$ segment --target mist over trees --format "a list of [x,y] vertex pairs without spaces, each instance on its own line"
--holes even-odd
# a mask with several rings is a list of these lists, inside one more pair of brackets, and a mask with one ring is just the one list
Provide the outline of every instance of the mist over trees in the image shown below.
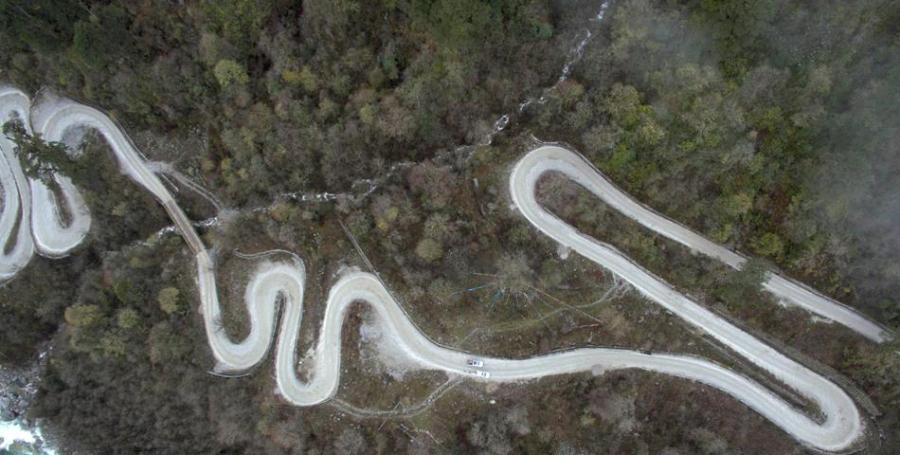
[[644,0],[619,3],[610,19],[608,43],[590,47],[584,63],[576,69],[575,79],[589,87],[584,100],[540,114],[539,121],[549,129],[561,129],[553,120],[564,114],[565,137],[580,136],[579,142],[619,184],[675,217],[699,228],[712,238],[758,254],[846,299],[848,282],[853,281],[853,298],[878,318],[896,325],[898,278],[895,258],[900,251],[897,230],[900,152],[896,144],[899,59],[897,49],[896,6],[879,1],[854,3],[754,2],[687,2],[679,9]]

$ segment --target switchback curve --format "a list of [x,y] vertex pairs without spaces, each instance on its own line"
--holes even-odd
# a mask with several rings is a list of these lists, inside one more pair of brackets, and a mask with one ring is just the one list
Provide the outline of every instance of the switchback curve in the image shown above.
[[[743,259],[703,239],[690,231],[645,209],[609,183],[600,173],[576,153],[556,146],[537,147],[517,162],[510,175],[510,192],[516,208],[540,231],[632,283],[640,292],[710,335],[817,404],[825,420],[815,421],[757,382],[713,362],[692,356],[665,354],[647,354],[630,350],[601,348],[579,349],[525,359],[484,358],[484,369],[491,377],[474,377],[466,364],[469,354],[435,344],[418,329],[377,276],[359,271],[344,272],[330,290],[318,340],[306,355],[309,378],[305,382],[298,377],[295,357],[303,310],[305,267],[298,256],[286,262],[262,262],[248,285],[244,299],[250,317],[251,333],[241,342],[233,342],[221,329],[214,261],[180,207],[125,134],[108,116],[96,109],[47,94],[31,111],[30,120],[35,132],[57,141],[73,128],[95,128],[109,143],[123,171],[159,200],[196,256],[201,307],[208,339],[219,371],[241,371],[260,363],[276,335],[276,306],[280,301],[284,307],[275,359],[278,392],[289,402],[303,406],[319,404],[334,396],[340,379],[341,332],[347,309],[354,302],[363,301],[374,309],[390,340],[422,367],[470,377],[475,380],[505,382],[587,371],[634,368],[677,376],[710,385],[738,399],[805,444],[823,451],[842,451],[853,447],[863,434],[863,419],[850,397],[835,384],[789,358],[687,298],[613,248],[579,232],[542,208],[535,198],[535,185],[545,172],[561,172],[619,210],[647,226],[738,268]],[[811,303],[800,298],[799,304],[827,316],[845,314],[831,309],[837,302]],[[870,336],[864,324],[837,320]],[[0,103],[21,103],[22,97],[0,97]],[[18,181],[8,176],[1,181],[5,190]],[[21,109],[2,105],[0,113]],[[6,158],[10,144],[2,142]],[[8,158],[0,164],[13,167]],[[4,208],[1,228],[8,213]],[[39,210],[53,210],[45,204]]]
[[[83,241],[90,229],[91,219],[89,211],[80,192],[67,176],[55,173],[52,177],[69,217],[68,222],[64,222],[57,196],[44,181],[25,176],[20,160],[15,151],[15,144],[4,135],[0,135],[0,151],[2,155],[0,162],[0,180],[4,204],[3,210],[0,214],[0,281],[9,279],[28,264],[35,251],[47,257],[63,257]],[[0,123],[16,119],[21,121],[27,132],[32,134],[31,119],[31,103],[29,97],[18,89],[0,85]],[[43,138],[51,142],[61,141],[62,137],[51,136]]]

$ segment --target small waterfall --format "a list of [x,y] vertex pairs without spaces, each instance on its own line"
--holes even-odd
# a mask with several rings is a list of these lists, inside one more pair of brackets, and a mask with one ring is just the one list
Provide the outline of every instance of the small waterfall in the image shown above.
[[[553,85],[541,89],[539,98],[529,97],[520,103],[516,112],[506,113],[497,118],[494,122],[491,130],[481,140],[474,143],[458,146],[450,153],[450,157],[464,157],[465,162],[476,152],[478,147],[491,145],[496,135],[505,130],[514,119],[515,115],[523,113],[528,107],[534,103],[542,104],[546,102],[547,94],[569,78],[574,67],[583,57],[584,50],[595,34],[588,28],[584,33],[584,37],[577,42],[568,52],[569,56],[564,65],[557,80]],[[404,161],[395,164],[380,177],[360,179],[353,183],[351,190],[347,192],[335,193],[326,192],[320,193],[309,193],[301,191],[278,194],[277,199],[284,199],[306,203],[334,202],[342,199],[361,200],[372,194],[380,185],[397,171],[415,165],[415,162]],[[610,0],[605,0],[600,6],[598,13],[588,21],[602,22],[610,5]],[[366,189],[361,192],[355,187],[364,185]],[[251,210],[264,210],[263,206]]]
[[[522,114],[532,103],[545,104],[548,93],[557,88],[559,84],[568,80],[574,67],[583,57],[584,51],[587,45],[595,35],[589,28],[584,33],[584,37],[576,43],[574,47],[569,50],[569,56],[562,69],[559,76],[554,84],[541,90],[541,95],[536,99],[533,97],[528,97],[518,105],[517,113]],[[481,146],[492,145],[494,136],[503,131],[511,122],[513,113],[506,113],[499,117],[494,123],[493,130],[481,141],[477,145]],[[605,0],[601,5],[598,12],[591,20],[599,23],[603,21],[610,5],[610,0]],[[457,150],[465,150],[469,148],[469,157],[476,149],[469,145],[465,145],[458,148]]]

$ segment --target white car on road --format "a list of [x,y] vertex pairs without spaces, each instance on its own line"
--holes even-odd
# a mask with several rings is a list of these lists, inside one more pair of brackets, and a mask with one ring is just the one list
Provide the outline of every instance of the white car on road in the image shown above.
[[471,367],[475,367],[480,368],[484,366],[484,362],[480,359],[473,358],[467,360],[467,365]]
[[484,379],[489,379],[491,376],[490,372],[489,372],[482,370],[467,370],[466,372],[471,375]]

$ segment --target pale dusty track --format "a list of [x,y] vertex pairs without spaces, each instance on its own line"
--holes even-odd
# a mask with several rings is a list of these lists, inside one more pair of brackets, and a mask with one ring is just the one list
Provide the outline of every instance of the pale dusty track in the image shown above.
[[[673,375],[710,385],[736,398],[809,447],[827,451],[841,451],[855,447],[864,432],[862,417],[850,397],[831,381],[792,360],[684,296],[613,248],[582,234],[542,208],[535,198],[535,185],[546,172],[562,172],[623,213],[697,251],[720,259],[734,267],[740,267],[744,259],[638,204],[615,187],[579,155],[557,146],[542,146],[530,152],[517,162],[510,175],[510,194],[517,209],[541,232],[625,279],[640,292],[714,338],[817,404],[825,420],[815,421],[760,384],[721,365],[689,355],[647,354],[630,350],[595,348],[574,350],[520,360],[483,357],[486,371],[491,373],[490,381],[509,382],[577,372],[633,368]],[[416,327],[395,298],[375,275],[356,271],[344,272],[330,289],[318,339],[304,357],[304,366],[310,368],[308,382],[297,378],[297,344],[303,313],[305,269],[299,256],[282,262],[261,262],[246,289],[244,298],[250,318],[250,334],[241,342],[234,342],[222,331],[214,261],[180,207],[125,134],[111,119],[97,109],[47,95],[30,112],[31,127],[49,140],[61,140],[72,128],[94,128],[107,140],[124,172],[159,200],[196,256],[201,310],[209,343],[219,371],[242,371],[261,363],[276,336],[276,304],[283,301],[280,334],[277,338],[275,366],[278,391],[289,403],[306,406],[321,403],[333,397],[340,381],[341,333],[346,312],[352,302],[366,302],[378,316],[386,336],[422,367],[452,374],[470,375],[466,362],[472,355],[435,344]],[[835,320],[875,340],[886,339],[888,334],[873,330],[874,325],[848,308],[782,278],[786,285],[772,277],[767,288],[788,301]],[[30,195],[20,184],[8,143],[2,142],[4,158],[0,166],[5,201],[10,201],[14,184],[24,208]],[[0,113],[26,112],[27,98],[9,89],[0,93]],[[31,208],[42,213],[37,220],[52,219],[53,201]],[[3,266],[13,273],[24,265],[11,259],[25,254],[3,256]],[[18,212],[5,202],[0,228],[7,229],[10,213]],[[66,198],[79,209],[87,210],[73,198]],[[18,241],[27,241],[19,229]],[[53,245],[47,239],[37,247]],[[65,253],[58,247],[49,254]]]
[[[0,221],[0,245],[15,244],[10,253],[2,255],[3,260],[0,264],[0,280],[10,278],[29,262],[35,251],[46,257],[60,257],[68,254],[83,241],[90,229],[91,221],[90,213],[79,191],[67,176],[57,174],[53,176],[70,219],[65,224],[56,196],[44,182],[26,177],[23,172],[21,164],[14,151],[14,144],[4,136],[0,140],[3,158],[0,162],[0,184],[3,188],[4,207]],[[32,131],[31,103],[26,94],[14,88],[0,86],[0,117],[3,123],[14,118],[21,120],[28,131]],[[48,141],[60,141],[62,137],[44,136]],[[13,231],[11,227],[17,224],[18,228]]]
[[[558,171],[577,182],[610,206],[646,227],[695,251],[719,260],[735,269],[741,269],[746,261],[745,257],[709,240],[686,227],[663,216],[638,202],[614,185],[582,157],[559,146],[543,146],[533,151],[519,161],[513,174],[519,178],[511,180],[511,193],[528,220],[546,234],[563,244],[577,250],[571,243],[580,236],[574,229],[539,208],[528,190],[528,185],[533,185],[522,172],[528,172],[540,174],[545,171]],[[876,342],[886,341],[891,337],[885,329],[852,309],[817,292],[795,281],[778,274],[769,274],[764,284],[766,289],[787,304],[796,305],[831,321],[835,321]],[[527,206],[523,207],[522,201],[530,199]],[[514,187],[517,181],[521,182],[522,187]]]

